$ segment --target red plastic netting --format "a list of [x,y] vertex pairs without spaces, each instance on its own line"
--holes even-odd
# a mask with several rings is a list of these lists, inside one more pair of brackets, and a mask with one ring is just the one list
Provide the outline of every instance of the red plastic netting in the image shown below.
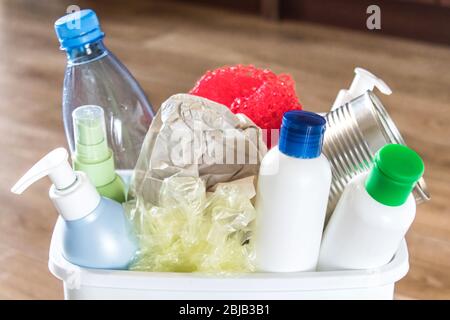
[[246,115],[255,122],[255,124],[264,129],[280,129],[283,113],[289,110],[298,109],[302,108],[295,91],[295,83],[291,76],[287,74],[283,74],[277,75],[268,69],[258,69],[251,65],[246,66],[242,65],[226,66],[212,71],[207,71],[198,81],[190,93],[199,96],[212,100],[225,105],[234,113],[242,113]]

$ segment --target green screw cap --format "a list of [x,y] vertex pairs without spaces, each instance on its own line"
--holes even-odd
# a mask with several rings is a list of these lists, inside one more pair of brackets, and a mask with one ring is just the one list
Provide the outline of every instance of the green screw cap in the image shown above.
[[381,148],[375,155],[372,169],[369,174],[365,184],[366,191],[376,200],[384,205],[393,206],[399,206],[405,203],[408,197],[412,191],[416,183],[421,177],[424,171],[424,164],[420,156],[414,151],[406,146],[398,144],[388,144]]

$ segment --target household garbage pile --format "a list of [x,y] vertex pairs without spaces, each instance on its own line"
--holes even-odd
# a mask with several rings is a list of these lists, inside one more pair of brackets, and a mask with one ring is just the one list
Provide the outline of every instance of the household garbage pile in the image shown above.
[[[18,195],[42,177],[48,176],[52,182],[49,195],[62,219],[63,229],[61,248],[65,260],[83,267],[105,269],[124,269],[161,272],[198,272],[220,274],[235,272],[295,272],[377,268],[389,263],[413,221],[417,204],[430,199],[423,180],[424,164],[419,155],[406,146],[399,132],[374,92],[375,87],[386,95],[392,92],[383,81],[364,69],[355,68],[356,75],[349,89],[340,91],[331,111],[324,116],[304,109],[297,96],[294,79],[289,75],[245,65],[225,66],[205,73],[188,93],[179,93],[168,98],[155,114],[143,91],[130,73],[103,44],[104,33],[93,10],[84,10],[58,19],[55,24],[56,33],[68,60],[63,92],[63,119],[73,165],[68,164],[68,151],[59,147],[41,158],[10,190]],[[117,169],[130,171],[131,181],[126,185]],[[80,22],[80,28],[73,28],[74,22]]]

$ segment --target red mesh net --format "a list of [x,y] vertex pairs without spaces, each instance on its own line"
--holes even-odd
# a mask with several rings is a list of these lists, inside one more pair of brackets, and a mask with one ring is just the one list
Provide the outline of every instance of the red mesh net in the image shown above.
[[259,69],[252,66],[237,65],[232,67],[225,66],[212,71],[207,71],[198,81],[190,93],[199,96],[212,100],[225,105],[234,113],[242,113],[246,115],[255,122],[255,124],[264,129],[279,129],[281,125],[282,116],[285,111],[296,109],[303,109],[298,100],[295,90],[295,83],[291,76],[287,74],[283,74],[277,75],[268,69]]

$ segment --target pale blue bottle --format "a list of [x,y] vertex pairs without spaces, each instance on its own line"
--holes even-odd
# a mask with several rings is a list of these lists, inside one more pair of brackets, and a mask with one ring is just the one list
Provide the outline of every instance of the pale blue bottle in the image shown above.
[[101,197],[101,201],[92,213],[81,219],[70,221],[64,220],[63,227],[63,254],[66,259],[72,263],[81,266],[90,268],[111,269],[127,269],[132,262],[138,248],[137,241],[130,224],[125,215],[122,206],[118,203],[105,197]]
[[84,105],[99,105],[104,109],[105,114],[107,138],[114,155],[116,169],[133,169],[138,158],[144,138],[154,115],[153,109],[144,92],[136,80],[127,69],[105,46],[103,42],[104,34],[94,11],[88,9],[72,13],[62,17],[55,22],[55,30],[61,45],[61,49],[67,52],[67,65],[65,73],[62,104],[65,132],[71,152],[75,151],[72,118],[72,113],[75,108]]

